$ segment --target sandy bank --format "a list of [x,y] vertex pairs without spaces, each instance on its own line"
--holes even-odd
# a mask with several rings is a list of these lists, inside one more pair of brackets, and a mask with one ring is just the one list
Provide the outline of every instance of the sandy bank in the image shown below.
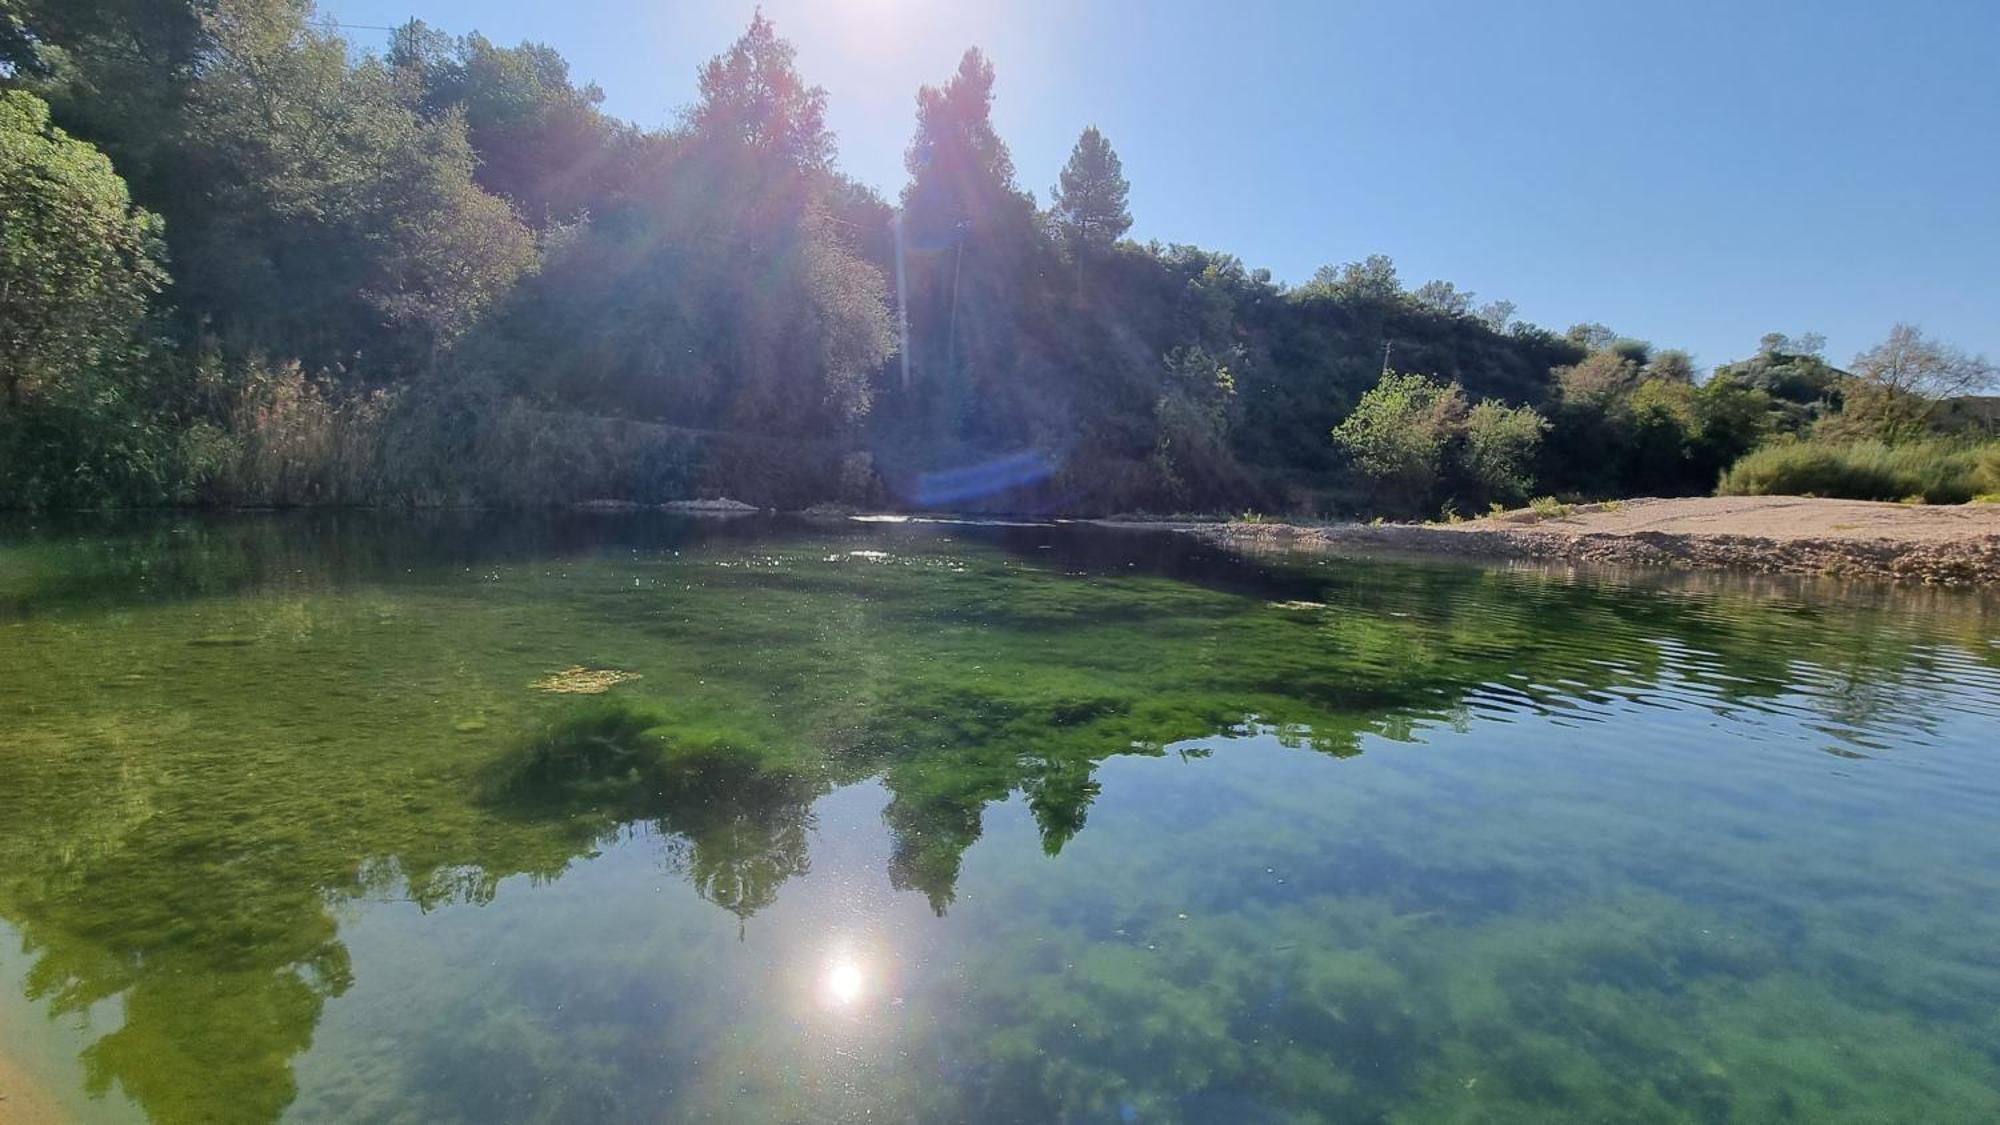
[[1716,568],[1880,578],[1950,585],[2000,583],[2000,505],[1928,506],[1790,497],[1709,497],[1681,499],[1637,499],[1615,504],[1582,506],[1567,515],[1546,517],[1524,509],[1456,524],[1302,526],[1264,523],[1176,524],[1171,526],[1218,542],[1389,549],[1471,556],[1533,558],[1585,563]]
[[52,1096],[33,1081],[19,1065],[0,1054],[0,1121],[10,1125],[52,1125],[70,1120]]

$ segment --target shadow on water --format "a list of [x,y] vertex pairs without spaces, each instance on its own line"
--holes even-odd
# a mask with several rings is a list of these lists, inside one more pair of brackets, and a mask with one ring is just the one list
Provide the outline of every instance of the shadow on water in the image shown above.
[[[1359,755],[1372,739],[1415,741],[1427,730],[1516,721],[1617,732],[1645,708],[1703,715],[1717,725],[1780,716],[1838,756],[1915,754],[1957,707],[1994,708],[1990,599],[1691,578],[1597,581],[1544,571],[1226,554],[1187,539],[1085,528],[723,521],[657,516],[447,514],[418,520],[357,513],[13,527],[0,548],[0,845],[0,911],[34,959],[28,991],[56,1019],[116,1019],[84,1052],[91,1094],[119,1091],[158,1121],[277,1119],[298,1096],[292,1064],[358,971],[339,935],[344,904],[404,899],[427,911],[492,901],[506,879],[555,880],[640,824],[657,836],[665,865],[742,926],[810,870],[817,805],[832,792],[874,779],[886,790],[887,883],[947,915],[992,808],[1019,799],[1050,865],[1088,831],[1111,760],[1181,755],[1214,771],[1216,738],[1260,734],[1333,760]],[[1305,958],[1252,1023],[1288,1029],[1312,1056],[1383,1074],[1368,1097],[1300,1085],[1286,1102],[1392,1108],[1385,1095],[1428,1065],[1421,1043],[1445,1015],[1410,1011],[1397,970],[1377,957],[1385,929],[1349,935],[1372,951],[1343,962]],[[1515,912],[1536,888],[1474,859],[1425,866],[1357,841],[1348,867],[1301,873],[1282,899],[1365,897],[1464,926]],[[1024,1084],[1015,1111],[1035,1116],[1064,1101],[1056,1079],[988,1042],[967,1089]],[[599,698],[547,697],[528,686],[554,668],[589,664],[644,673]],[[1263,906],[1249,898],[1207,923],[1214,948],[1249,940]],[[1154,1018],[1136,994],[1105,984],[1091,1018]],[[1254,996],[1272,988],[1238,964],[1180,965]],[[1116,981],[1126,954],[1093,940],[1068,951]],[[1221,1082],[1175,1113],[1221,1114],[1238,1095]],[[1111,1074],[1143,1074],[1154,1062],[1077,1048]],[[1029,1027],[1041,1016],[985,1005],[991,1020]],[[999,979],[1036,979],[1036,965],[1000,959]],[[1213,1050],[1239,1051],[1248,1026],[1217,1031]],[[1703,1095],[1694,1080],[1665,1103],[1692,1111]],[[1639,972],[1614,958],[1589,972]]]

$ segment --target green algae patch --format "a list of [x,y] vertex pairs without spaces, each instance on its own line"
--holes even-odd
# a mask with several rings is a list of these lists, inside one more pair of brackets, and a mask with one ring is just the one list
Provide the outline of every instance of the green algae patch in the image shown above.
[[581,666],[573,666],[537,680],[531,685],[541,691],[554,694],[600,695],[608,692],[612,687],[642,678],[640,674],[616,669],[594,669]]

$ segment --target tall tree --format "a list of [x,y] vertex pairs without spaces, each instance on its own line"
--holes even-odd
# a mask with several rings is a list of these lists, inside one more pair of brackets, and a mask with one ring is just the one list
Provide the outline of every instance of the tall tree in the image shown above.
[[689,114],[690,131],[702,136],[735,140],[757,152],[777,155],[797,168],[824,171],[832,161],[833,142],[824,125],[826,94],[823,88],[806,84],[795,69],[796,48],[776,35],[775,27],[759,9],[747,30],[728,51],[705,64],[699,75],[700,100]]
[[860,213],[830,170],[833,143],[823,124],[824,95],[795,72],[793,48],[760,13],[734,45],[700,69],[701,96],[678,133],[649,141],[648,172],[635,183],[632,205],[591,221],[559,242],[544,276],[527,286],[481,347],[481,359],[548,404],[661,421],[690,430],[727,431],[744,442],[784,441],[795,455],[799,437],[830,439],[846,431],[870,407],[869,377],[891,353],[893,344],[882,274],[855,250],[855,232],[833,214],[839,208]]
[[390,67],[418,85],[421,113],[433,120],[457,111],[464,116],[468,138],[479,159],[474,174],[481,187],[510,201],[524,220],[542,229],[607,210],[615,197],[634,131],[620,126],[601,113],[602,91],[594,84],[574,85],[567,62],[552,48],[533,42],[502,48],[475,32],[455,40],[414,19],[395,31],[386,57]]
[[1084,128],[1052,191],[1052,213],[1056,225],[1076,262],[1080,288],[1085,258],[1108,251],[1133,223],[1126,204],[1130,185],[1122,173],[1122,162],[1095,125]]
[[966,50],[954,75],[942,86],[924,86],[918,91],[918,131],[906,151],[905,164],[912,178],[902,196],[908,222],[920,239],[950,241],[967,223],[992,222],[998,212],[1020,201],[1011,154],[992,126],[991,111],[995,73],[992,65],[976,47]]
[[152,298],[166,283],[160,264],[160,220],[132,205],[126,187],[102,152],[51,125],[47,104],[24,90],[0,90],[0,508],[160,502],[172,491],[167,449],[175,439],[172,417],[156,409],[146,386],[148,348],[140,333]]
[[990,121],[996,72],[976,47],[965,52],[953,76],[943,86],[925,86],[918,91],[917,132],[905,154],[912,181],[904,188],[901,219],[907,252],[912,367],[926,378],[928,432],[947,447],[963,439],[986,444],[1015,441],[1014,412],[995,405],[1015,389],[1008,377],[1020,361],[1022,299],[1031,256],[1039,250],[1031,200],[1015,186],[1013,159]]
[[86,138],[107,154],[141,201],[156,209],[182,170],[172,166],[173,149],[182,134],[185,104],[210,43],[200,14],[208,5],[186,0],[0,0],[0,71],[11,71],[9,83],[24,86],[50,102],[52,120],[71,134]]
[[1883,342],[1857,355],[1852,363],[1852,376],[1836,430],[1843,436],[1870,436],[1892,441],[1921,437],[1929,431],[1932,418],[1941,401],[1987,389],[1995,382],[1996,367],[1983,356],[1972,355],[1942,341],[1931,338],[1914,325],[1898,323]]
[[157,217],[133,207],[126,186],[103,153],[51,125],[48,107],[41,99],[22,90],[0,90],[0,380],[7,409],[20,410],[25,400],[94,368],[129,340],[151,297],[166,279],[158,261],[161,225]]
[[508,208],[473,182],[474,159],[460,113],[424,120],[396,72],[374,59],[350,66],[345,40],[306,23],[307,5],[263,0],[218,0],[204,23],[215,46],[191,102],[191,131],[181,159],[213,186],[168,219],[175,259],[183,263],[184,301],[232,344],[390,379],[428,361],[535,262],[532,236]]

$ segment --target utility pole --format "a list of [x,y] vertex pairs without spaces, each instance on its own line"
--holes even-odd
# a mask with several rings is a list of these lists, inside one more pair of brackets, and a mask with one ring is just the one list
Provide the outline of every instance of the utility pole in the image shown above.
[[947,362],[956,363],[955,335],[956,314],[966,237],[970,226],[970,220],[962,220],[957,228],[958,244],[954,273],[953,294],[948,326]]
[[902,210],[897,210],[892,215],[890,224],[894,238],[898,325],[901,359],[902,387],[906,394],[910,391],[912,382],[909,328],[907,310],[907,287],[905,271],[905,248]]

